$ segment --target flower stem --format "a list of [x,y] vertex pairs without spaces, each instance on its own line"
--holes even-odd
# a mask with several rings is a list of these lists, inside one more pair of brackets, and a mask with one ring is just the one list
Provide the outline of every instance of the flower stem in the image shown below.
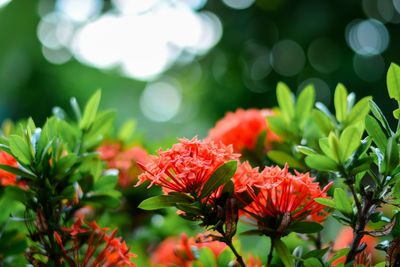
[[232,241],[232,237],[228,236],[227,236],[222,227],[219,227],[218,232],[222,235],[222,239],[220,241],[224,242],[231,250],[234,254],[236,257],[237,262],[243,267],[247,267],[246,266],[241,255],[238,253],[234,246]]
[[270,266],[272,260],[274,245],[274,241],[272,240],[275,240],[271,238],[271,245],[270,250],[268,256],[267,262],[267,266]]

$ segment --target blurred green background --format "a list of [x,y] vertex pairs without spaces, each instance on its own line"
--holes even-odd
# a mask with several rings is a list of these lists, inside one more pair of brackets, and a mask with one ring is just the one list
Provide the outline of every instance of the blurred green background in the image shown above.
[[144,133],[148,140],[162,140],[169,137],[198,135],[204,137],[217,120],[227,111],[239,108],[275,106],[275,87],[278,80],[287,83],[295,93],[306,84],[313,83],[317,91],[317,100],[331,106],[331,93],[339,81],[359,96],[372,95],[387,115],[395,105],[389,101],[385,88],[385,74],[390,62],[400,63],[400,0],[325,1],[315,0],[294,1],[290,0],[150,0],[146,1],[122,0],[107,1],[97,0],[0,0],[0,120],[7,118],[15,120],[29,116],[41,124],[50,113],[53,106],[68,107],[69,98],[75,95],[81,104],[98,88],[102,88],[102,108],[117,109],[117,125],[129,118],[136,118],[139,131]]

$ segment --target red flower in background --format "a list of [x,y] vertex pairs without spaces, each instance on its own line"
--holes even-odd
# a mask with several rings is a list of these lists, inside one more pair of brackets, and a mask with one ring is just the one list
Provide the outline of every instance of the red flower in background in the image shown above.
[[[83,228],[83,221],[79,219],[69,228],[62,228],[64,235],[67,235],[71,239],[72,247],[68,250],[64,247],[61,236],[55,231],[54,234],[57,242],[61,247],[69,264],[72,266],[79,266],[84,267],[88,266],[93,267],[129,266],[133,267],[137,265],[130,261],[130,257],[136,257],[136,255],[129,252],[130,248],[127,247],[125,241],[121,242],[121,238],[116,238],[117,229],[114,230],[110,236],[105,233],[109,228],[100,228],[94,220],[92,223],[85,223],[87,227]],[[79,254],[81,244],[78,237],[83,234],[89,235],[87,242],[87,246],[84,255]],[[96,253],[99,247],[102,251]]]
[[107,168],[110,169],[119,169],[119,178],[118,183],[120,187],[126,187],[130,185],[135,182],[137,177],[144,171],[136,162],[147,163],[148,159],[148,154],[146,150],[140,146],[134,146],[127,148],[122,147],[121,143],[115,142],[104,142],[100,148],[96,151],[100,152],[100,159],[106,161],[108,165]]
[[[26,190],[27,188],[26,183],[23,181],[17,181],[16,175],[1,169],[0,170],[0,184],[3,186],[18,186],[22,189]],[[12,156],[4,151],[0,151],[0,164],[7,165],[13,167],[18,168],[18,165],[16,159]]]
[[[363,264],[368,267],[369,266],[363,262],[371,263],[371,255],[375,255],[376,253],[375,247],[378,243],[375,237],[367,235],[363,235],[365,236],[361,239],[361,243],[365,242],[368,246],[364,249],[365,254],[359,253],[356,258],[356,263]],[[345,248],[350,247],[353,237],[353,229],[350,227],[343,227],[338,234],[334,244],[333,250],[336,251]],[[344,256],[334,261],[332,264],[334,266],[341,262],[345,263],[346,257]],[[371,230],[370,228],[365,230]],[[371,266],[373,265],[368,265]]]
[[165,193],[172,191],[187,193],[200,193],[202,187],[214,171],[225,162],[238,159],[239,155],[233,153],[231,146],[226,146],[222,144],[217,144],[210,140],[198,140],[195,136],[191,141],[185,138],[179,139],[179,143],[174,144],[172,148],[165,151],[159,150],[158,152],[159,156],[150,156],[150,163],[142,167],[147,171],[139,177],[139,182],[137,186],[147,180],[151,181],[149,187],[155,184],[162,186]]
[[[305,220],[317,222],[322,222],[325,218],[327,214],[324,210],[325,206],[314,201],[315,198],[328,198],[325,193],[330,187],[332,183],[328,184],[322,191],[318,183],[314,182],[315,178],[310,177],[308,173],[304,174],[296,172],[296,176],[288,172],[287,164],[283,170],[278,167],[267,167],[247,185],[247,191],[253,201],[247,205],[244,210],[247,217],[251,218],[259,224],[263,225],[263,221],[260,221],[259,218],[273,218],[282,219],[286,213],[290,215],[290,222],[294,221]],[[236,181],[236,184],[240,182]]]
[[266,109],[263,110],[253,109],[244,110],[239,108],[235,113],[231,112],[227,112],[224,118],[217,122],[215,127],[209,131],[209,138],[217,142],[221,142],[226,145],[232,144],[235,152],[240,152],[245,148],[253,150],[259,135],[262,131],[266,131],[266,138],[265,142],[266,148],[269,148],[272,141],[280,141],[280,138],[277,136],[268,128],[266,116],[274,116],[274,111]]
[[157,248],[152,255],[150,260],[153,266],[161,265],[168,267],[172,266],[187,267],[191,266],[191,263],[196,259],[192,249],[197,248],[207,247],[211,249],[216,259],[221,252],[226,248],[225,244],[218,241],[207,241],[204,235],[199,234],[196,238],[188,238],[186,234],[182,233],[178,241],[176,237],[170,237],[161,242]]

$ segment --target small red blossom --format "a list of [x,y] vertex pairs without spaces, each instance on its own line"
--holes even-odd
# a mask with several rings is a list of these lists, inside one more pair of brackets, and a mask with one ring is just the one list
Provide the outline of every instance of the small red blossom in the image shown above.
[[[287,214],[291,215],[288,223],[303,220],[312,221],[320,223],[324,220],[327,214],[324,210],[325,206],[316,202],[314,198],[328,198],[326,192],[330,187],[332,183],[328,184],[322,191],[318,183],[314,182],[315,178],[310,177],[308,173],[302,174],[295,171],[295,175],[288,172],[287,164],[283,170],[278,167],[266,167],[260,174],[255,176],[251,183],[247,184],[247,192],[253,200],[244,208],[246,216],[254,220],[260,225],[264,225],[264,219],[273,218],[280,220]],[[237,196],[240,200],[240,196],[237,193]]]
[[[17,179],[16,175],[1,169],[0,170],[0,184],[3,186],[17,186],[21,188],[22,189],[26,190],[27,188],[25,181],[17,181]],[[4,151],[0,151],[0,164],[7,165],[13,167],[18,168],[17,160],[12,156]]]
[[199,194],[204,184],[215,170],[224,163],[231,160],[237,160],[239,155],[233,153],[231,146],[226,146],[222,144],[217,144],[210,140],[199,140],[195,136],[191,141],[185,138],[179,139],[179,143],[173,145],[172,148],[165,151],[159,150],[158,152],[159,156],[151,156],[150,163],[142,167],[147,171],[139,177],[139,182],[136,187],[148,179],[151,182],[150,187],[154,184],[160,185],[166,193],[172,191],[187,193],[195,193]]
[[263,267],[262,262],[261,264],[261,259],[257,256],[255,257],[251,254],[249,254],[248,258],[247,256],[246,266],[249,267]]
[[168,267],[176,266],[183,267],[188,267],[192,266],[192,262],[196,260],[195,256],[193,253],[193,248],[198,248],[207,247],[211,249],[216,259],[221,252],[226,248],[225,244],[218,241],[207,241],[204,235],[199,235],[195,238],[191,237],[190,239],[185,233],[182,233],[178,241],[176,237],[170,237],[166,239],[162,242],[160,244],[154,252],[151,257],[151,262],[154,267],[160,265]]
[[267,149],[270,148],[272,141],[280,141],[280,138],[271,131],[268,126],[266,116],[273,116],[275,115],[273,111],[268,109],[261,110],[255,109],[247,109],[249,110],[238,109],[235,113],[231,112],[227,112],[224,118],[217,122],[215,127],[209,131],[209,138],[217,142],[221,142],[226,145],[232,144],[235,152],[240,152],[245,148],[253,150],[259,135],[262,131],[266,131],[266,135],[265,144]]
[[140,161],[143,165],[148,162],[148,154],[145,149],[138,145],[125,148],[118,142],[111,142],[107,141],[100,146],[97,151],[100,153],[100,159],[106,161],[108,169],[119,169],[119,178],[118,183],[120,187],[126,187],[131,185],[136,180],[137,176],[143,172],[143,169],[136,163]]
[[[95,267],[128,266],[135,267],[136,265],[130,261],[130,257],[136,257],[136,255],[128,251],[131,250],[127,247],[125,242],[121,242],[121,238],[116,238],[117,229],[114,230],[111,235],[107,235],[105,231],[109,230],[109,228],[100,228],[94,220],[90,223],[85,221],[85,227],[82,227],[83,221],[79,219],[69,228],[60,228],[64,231],[64,235],[69,236],[72,245],[71,249],[66,250],[61,237],[56,231],[54,234],[56,241],[61,247],[64,253],[66,259],[71,266],[89,267]],[[82,256],[78,253],[81,251],[79,237],[84,234],[89,235],[87,239],[87,247],[85,252]],[[97,253],[98,248],[101,248],[101,251]]]

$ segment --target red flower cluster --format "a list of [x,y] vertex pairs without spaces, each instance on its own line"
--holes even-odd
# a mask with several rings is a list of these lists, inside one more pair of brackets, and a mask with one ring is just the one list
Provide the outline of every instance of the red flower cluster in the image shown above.
[[148,160],[148,155],[147,151],[140,146],[135,146],[128,148],[123,148],[121,143],[115,142],[104,142],[100,148],[96,151],[100,152],[100,159],[106,161],[108,165],[108,169],[119,169],[119,179],[118,184],[122,187],[126,187],[132,184],[136,179],[139,174],[143,172],[143,170],[136,162],[146,163]]
[[[247,191],[252,200],[245,209],[246,216],[255,220],[261,225],[264,223],[259,220],[260,217],[264,219],[269,217],[276,218],[283,218],[284,214],[290,214],[290,221],[307,220],[317,222],[322,222],[325,218],[327,214],[324,210],[325,206],[316,202],[314,198],[328,198],[326,192],[330,187],[332,183],[328,184],[323,190],[320,189],[319,184],[314,182],[315,178],[310,177],[309,174],[303,174],[296,172],[296,176],[288,172],[287,164],[283,170],[278,167],[267,167],[260,173],[251,178],[244,176],[244,180],[237,178],[235,182],[239,191],[243,190],[245,184]],[[238,196],[241,201],[246,202]]]
[[[67,251],[64,246],[60,235],[56,231],[54,234],[57,242],[61,247],[69,264],[72,266],[79,266],[84,267],[88,266],[93,267],[129,266],[133,267],[137,265],[130,261],[130,257],[136,257],[136,255],[129,252],[129,249],[124,241],[122,243],[120,238],[116,238],[117,229],[114,230],[110,236],[104,232],[110,229],[106,228],[100,228],[95,221],[91,223],[84,222],[88,228],[82,228],[82,220],[78,219],[70,228],[62,228],[65,234],[69,235],[72,241],[72,248]],[[85,254],[81,256],[79,255],[80,249],[80,244],[78,235],[80,235],[87,234],[89,235]],[[99,247],[103,247],[101,251],[96,256],[95,253]]]
[[252,109],[247,110],[239,109],[235,113],[231,112],[226,113],[224,118],[217,122],[216,127],[209,131],[209,138],[217,142],[221,142],[226,145],[232,144],[235,152],[240,152],[245,148],[253,150],[259,135],[262,131],[266,131],[266,138],[265,142],[266,148],[270,147],[272,141],[280,141],[280,138],[273,133],[268,127],[267,123],[266,116],[274,116],[274,111],[266,109],[262,110]]
[[[3,186],[18,186],[22,189],[27,189],[26,183],[23,181],[17,181],[16,176],[16,175],[6,171],[0,169],[0,184]],[[0,151],[0,164],[7,165],[13,167],[18,168],[18,165],[16,159],[12,156],[4,151]]]
[[206,247],[210,248],[213,252],[215,259],[226,248],[225,244],[218,241],[207,241],[204,235],[199,235],[195,238],[188,238],[186,234],[182,233],[179,240],[173,237],[169,237],[162,242],[151,256],[151,262],[154,267],[160,265],[168,267],[172,266],[187,267],[192,266],[191,264],[195,259],[192,248],[199,248]]
[[158,152],[159,156],[151,156],[150,163],[143,167],[147,172],[139,176],[139,185],[146,180],[152,181],[149,187],[155,184],[159,185],[163,187],[164,192],[174,191],[178,192],[199,194],[203,185],[217,168],[227,161],[238,159],[239,155],[233,153],[231,146],[226,146],[222,144],[217,144],[209,140],[198,140],[195,136],[191,141],[185,138],[179,139],[179,143],[174,144],[172,148],[165,151],[159,150]]

